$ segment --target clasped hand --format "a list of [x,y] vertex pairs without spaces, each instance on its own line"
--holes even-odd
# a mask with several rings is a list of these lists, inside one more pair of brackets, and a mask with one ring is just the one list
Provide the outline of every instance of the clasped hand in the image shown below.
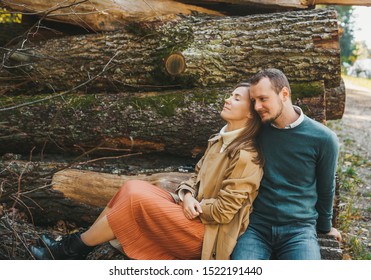
[[196,218],[197,217],[202,213],[201,204],[201,203],[197,201],[194,197],[192,197],[191,193],[186,193],[183,199],[183,211],[186,218],[191,220]]

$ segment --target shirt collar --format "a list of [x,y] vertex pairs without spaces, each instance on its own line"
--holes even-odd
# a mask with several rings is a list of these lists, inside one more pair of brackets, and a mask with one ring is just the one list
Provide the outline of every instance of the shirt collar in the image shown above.
[[[298,126],[303,122],[304,118],[304,114],[301,108],[295,105],[293,105],[294,110],[299,114],[299,118],[292,123],[287,125],[282,129],[290,129],[294,128]],[[280,129],[280,128],[276,126],[272,123],[271,122],[271,126],[275,127],[276,128]]]

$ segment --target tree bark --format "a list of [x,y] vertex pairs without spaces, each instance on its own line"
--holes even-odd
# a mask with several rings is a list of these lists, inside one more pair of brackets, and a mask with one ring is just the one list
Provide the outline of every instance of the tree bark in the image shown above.
[[[90,93],[103,92],[119,92],[125,90],[158,90],[166,88],[212,87],[231,86],[249,77],[260,69],[270,67],[282,69],[286,74],[291,82],[303,82],[324,81],[326,89],[338,87],[340,83],[340,67],[337,18],[335,11],[321,10],[306,11],[238,17],[205,18],[201,17],[181,17],[166,23],[133,24],[122,30],[110,33],[75,36],[48,40],[35,46],[25,45],[23,49],[12,53],[1,51],[5,59],[4,67],[0,70],[1,92],[9,94],[33,94],[49,92],[58,92],[77,87]],[[184,58],[186,70],[176,75],[169,74],[166,70],[164,61],[170,54],[180,54]]]
[[341,83],[339,87],[335,88],[327,89],[325,93],[326,107],[326,120],[332,120],[341,119],[344,113],[345,108],[346,96],[345,91],[346,93],[345,85],[343,80],[341,80]]
[[221,15],[219,12],[193,5],[185,4],[170,0],[148,0],[144,1],[116,0],[77,0],[50,0],[46,1],[42,0],[25,0],[11,1],[3,0],[2,5],[18,12],[23,12],[36,15],[43,17],[47,20],[72,24],[95,31],[110,31],[122,29],[123,26],[129,22],[160,20],[168,20],[175,17],[178,13],[188,15],[194,12],[216,15]]
[[185,0],[180,2],[195,3],[220,3],[220,2],[236,4],[240,5],[244,5],[255,6],[253,5],[268,7],[295,8],[305,9],[318,4],[322,4],[345,5],[354,5],[371,6],[371,0],[206,0],[202,1],[196,0]]
[[148,175],[137,175],[135,176],[119,175],[89,171],[85,170],[67,169],[58,172],[53,175],[52,184],[52,189],[63,193],[64,197],[89,205],[99,207],[105,207],[105,206],[121,186],[128,180],[142,180],[147,181],[170,192],[174,192],[176,188],[181,182],[189,179],[192,174],[190,173],[172,172],[159,173]]
[[57,0],[51,0],[47,1],[39,0],[21,0],[15,1],[7,0],[3,0],[1,4],[17,12],[22,12],[43,17],[48,20],[72,24],[95,31],[111,31],[120,29],[129,22],[160,20],[166,21],[174,17],[178,14],[183,14],[188,15],[195,12],[215,15],[228,14],[228,7],[226,4],[231,4],[228,6],[248,7],[243,10],[249,14],[254,13],[254,7],[262,7],[268,10],[271,9],[287,10],[298,9],[307,9],[317,4],[352,5],[356,5],[371,6],[371,0],[273,0],[205,0],[201,1],[189,0],[178,1],[170,0],[148,0],[144,1],[116,0],[82,0],[78,1],[72,0],[67,1]]
[[[220,115],[225,96],[231,92],[233,88],[212,88],[206,89],[198,88],[185,90],[173,90],[161,92],[152,92],[109,94],[68,94],[47,100],[48,95],[5,97],[0,97],[0,103],[3,108],[11,108],[16,104],[24,104],[24,107],[5,110],[0,109],[0,153],[8,153],[29,154],[33,149],[33,154],[78,154],[88,153],[92,155],[120,155],[130,153],[145,153],[162,152],[180,156],[193,157],[202,154],[208,139],[211,135],[217,133],[225,124]],[[294,103],[302,107],[306,114],[319,122],[323,122],[327,119],[335,119],[331,116],[341,117],[342,113],[326,107],[323,82],[313,82],[311,83],[292,83],[292,94]],[[345,88],[339,88],[331,100],[327,100],[332,108],[339,108],[343,103],[337,105],[345,96]]]
[[[25,213],[32,224],[39,225],[56,224],[60,219],[82,226],[88,226],[94,222],[105,205],[118,188],[128,179],[136,179],[147,180],[170,191],[180,182],[189,177],[196,162],[181,158],[140,157],[124,158],[119,162],[114,159],[98,158],[94,162],[91,158],[86,159],[57,161],[57,157],[47,160],[23,160],[13,155],[7,154],[0,159],[0,205],[7,209],[18,209]],[[71,184],[67,188],[66,184]],[[78,197],[79,192],[82,196]]]

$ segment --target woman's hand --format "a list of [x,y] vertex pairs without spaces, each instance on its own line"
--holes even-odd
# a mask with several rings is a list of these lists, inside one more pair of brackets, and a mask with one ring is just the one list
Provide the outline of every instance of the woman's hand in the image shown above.
[[183,200],[183,211],[186,218],[191,220],[199,216],[202,212],[201,206],[199,202],[194,198],[192,196],[190,192],[189,192],[185,194]]

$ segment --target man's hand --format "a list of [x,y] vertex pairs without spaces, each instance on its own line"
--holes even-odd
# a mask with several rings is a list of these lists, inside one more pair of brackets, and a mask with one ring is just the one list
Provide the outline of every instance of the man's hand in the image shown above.
[[199,202],[194,198],[192,196],[190,192],[186,193],[183,199],[183,211],[186,218],[191,220],[199,216],[202,212],[201,206]]
[[340,241],[341,243],[342,239],[340,232],[337,229],[332,227],[329,233],[326,234],[329,235],[335,236],[335,238],[336,238],[339,243]]

